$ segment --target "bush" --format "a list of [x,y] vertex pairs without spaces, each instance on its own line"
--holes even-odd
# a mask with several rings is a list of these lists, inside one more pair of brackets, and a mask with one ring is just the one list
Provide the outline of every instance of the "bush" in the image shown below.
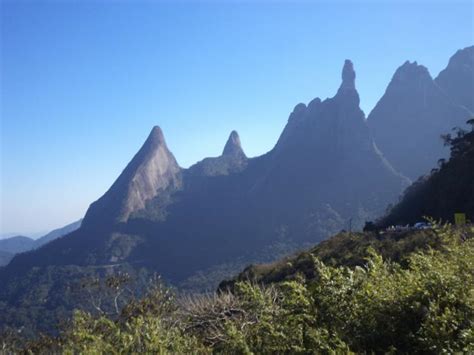
[[442,242],[442,247],[412,253],[403,264],[385,260],[374,250],[369,248],[367,260],[362,267],[328,266],[310,254],[305,266],[312,265],[312,278],[305,278],[303,273],[293,279],[265,286],[243,281],[236,283],[233,292],[223,292],[219,294],[177,297],[160,283],[151,289],[148,295],[140,300],[131,301],[115,319],[108,316],[94,316],[85,312],[76,312],[73,321],[58,338],[45,338],[29,346],[29,350],[35,352],[95,353],[137,353],[141,352],[172,353],[333,353],[363,352],[370,353],[474,353],[474,347],[474,232],[473,228],[461,230],[445,227],[436,229],[437,238]]

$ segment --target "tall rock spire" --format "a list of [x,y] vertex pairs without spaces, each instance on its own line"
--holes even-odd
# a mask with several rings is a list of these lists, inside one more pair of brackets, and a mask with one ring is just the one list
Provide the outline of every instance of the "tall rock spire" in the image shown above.
[[360,101],[358,93],[355,86],[355,82],[356,74],[353,65],[352,60],[346,59],[343,67],[341,76],[342,82],[335,97],[336,99],[343,98],[344,102],[350,105],[354,105],[358,106]]
[[245,155],[242,149],[241,145],[240,138],[237,131],[233,130],[230,135],[225,145],[222,155],[226,156],[229,155]]
[[346,59],[342,70],[342,83],[340,87],[340,89],[353,90],[355,90],[355,82],[356,74],[354,70],[352,61]]

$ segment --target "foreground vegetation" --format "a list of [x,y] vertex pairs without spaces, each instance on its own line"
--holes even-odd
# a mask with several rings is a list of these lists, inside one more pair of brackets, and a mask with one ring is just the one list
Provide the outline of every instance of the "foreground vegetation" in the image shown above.
[[[46,337],[27,344],[25,348],[33,352],[100,353],[124,353],[147,352],[172,353],[320,353],[345,352],[406,352],[435,353],[474,352],[474,230],[473,226],[460,229],[445,226],[435,228],[434,237],[438,239],[434,248],[417,249],[398,261],[386,260],[370,246],[364,266],[338,266],[323,262],[311,253],[311,277],[305,276],[308,272],[294,273],[293,278],[265,285],[242,280],[234,283],[233,292],[223,291],[218,294],[199,296],[176,296],[159,282],[155,283],[144,298],[130,302],[116,316],[76,311],[73,320],[63,329],[58,337]],[[3,339],[3,352],[19,351],[20,344],[13,334]]]

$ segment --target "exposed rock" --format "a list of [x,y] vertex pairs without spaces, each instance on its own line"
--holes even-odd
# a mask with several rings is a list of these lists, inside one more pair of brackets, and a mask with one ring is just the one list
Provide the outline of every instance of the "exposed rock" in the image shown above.
[[236,130],[232,131],[224,148],[222,155],[228,155],[232,156],[239,155],[245,155],[242,149],[241,145],[240,138]]
[[168,149],[161,129],[156,125],[152,130],[144,144],[112,186],[102,197],[91,205],[84,219],[83,224],[86,228],[93,225],[107,224],[127,221],[127,220],[132,213],[145,208],[146,202],[157,196],[160,192],[170,188],[177,188],[180,186],[181,176],[180,178],[181,169],[178,165],[173,155]]
[[339,90],[355,90],[355,82],[356,74],[354,70],[352,61],[346,59],[343,68],[341,76],[342,80],[342,82]]

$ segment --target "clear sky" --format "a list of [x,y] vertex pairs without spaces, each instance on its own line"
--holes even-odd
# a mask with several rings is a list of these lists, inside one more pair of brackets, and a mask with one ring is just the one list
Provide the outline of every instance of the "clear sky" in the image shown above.
[[161,125],[169,147],[182,167],[186,167],[205,157],[219,155],[231,130],[239,131],[244,150],[250,156],[260,155],[273,147],[293,107],[298,103],[332,96],[340,83],[340,73],[344,59],[349,58],[354,62],[362,108],[367,114],[381,96],[396,68],[406,60],[416,60],[428,67],[435,77],[456,50],[473,44],[473,1],[412,1],[243,1],[37,1],[2,1],[1,14],[1,214],[0,233],[14,232],[31,234],[62,226],[83,216],[89,204],[104,193],[143,143],[153,125]]

